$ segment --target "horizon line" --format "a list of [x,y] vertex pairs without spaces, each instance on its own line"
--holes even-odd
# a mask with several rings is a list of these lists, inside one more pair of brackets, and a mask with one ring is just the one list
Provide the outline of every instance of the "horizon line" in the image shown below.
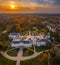
[[30,13],[26,12],[28,13],[0,13],[1,14],[60,14],[59,12],[53,13],[46,13],[34,12],[28,12]]

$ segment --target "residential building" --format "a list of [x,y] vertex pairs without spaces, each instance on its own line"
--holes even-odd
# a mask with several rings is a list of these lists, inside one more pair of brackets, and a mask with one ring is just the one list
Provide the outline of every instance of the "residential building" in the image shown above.
[[16,39],[12,41],[11,46],[14,47],[18,48],[21,47],[25,48],[32,47],[32,43],[33,45],[32,41],[28,40],[22,40]]
[[20,33],[10,33],[9,35],[9,39],[10,37],[12,39],[20,36]]

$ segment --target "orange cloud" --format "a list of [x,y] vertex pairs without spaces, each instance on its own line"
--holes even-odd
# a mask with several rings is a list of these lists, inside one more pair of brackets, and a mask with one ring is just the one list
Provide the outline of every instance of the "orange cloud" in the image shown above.
[[[25,12],[23,13],[28,12],[47,12],[45,13],[50,12],[59,12],[60,11],[59,7],[60,7],[59,5],[55,5],[45,4],[39,4],[31,2],[32,3],[22,2],[16,2],[10,1],[7,3],[1,3],[0,6],[0,12],[7,12],[12,13],[10,12],[16,13],[17,12],[18,13]],[[10,5],[14,4],[15,6],[16,7],[12,10],[10,6]]]

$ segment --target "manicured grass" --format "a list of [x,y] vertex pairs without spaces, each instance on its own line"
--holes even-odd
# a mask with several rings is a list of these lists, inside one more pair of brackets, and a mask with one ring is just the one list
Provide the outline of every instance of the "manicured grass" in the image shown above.
[[36,48],[36,52],[38,52],[43,51],[47,49],[45,46],[36,47],[38,46],[34,47]]
[[21,65],[48,65],[47,60],[48,62],[48,57],[47,53],[44,53],[40,55],[35,58],[29,60],[23,61],[21,61]]
[[23,49],[23,56],[29,56],[33,54],[34,53],[33,48],[34,47],[30,48],[25,49],[27,48]]
[[7,55],[13,56],[17,56],[18,50],[20,49],[13,49],[13,50],[6,52],[9,54]]
[[0,54],[0,65],[15,65],[16,63],[17,62],[13,61],[7,59]]

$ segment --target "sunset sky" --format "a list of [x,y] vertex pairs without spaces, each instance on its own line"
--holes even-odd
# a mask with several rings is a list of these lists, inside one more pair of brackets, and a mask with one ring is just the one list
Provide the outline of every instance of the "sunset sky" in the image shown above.
[[0,0],[0,13],[60,13],[60,0]]

